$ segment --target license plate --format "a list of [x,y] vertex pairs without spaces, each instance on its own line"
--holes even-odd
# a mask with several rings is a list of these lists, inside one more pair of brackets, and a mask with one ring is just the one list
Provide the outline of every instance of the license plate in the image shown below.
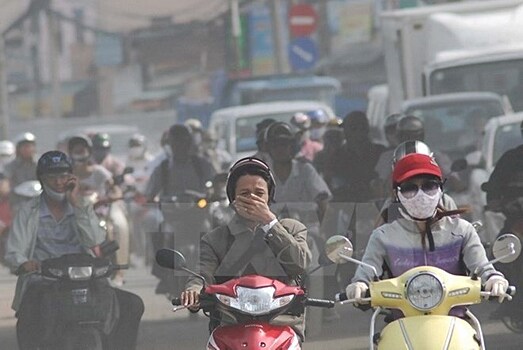
[[71,291],[72,296],[73,304],[77,305],[78,304],[83,304],[87,303],[87,301],[88,289],[75,289]]

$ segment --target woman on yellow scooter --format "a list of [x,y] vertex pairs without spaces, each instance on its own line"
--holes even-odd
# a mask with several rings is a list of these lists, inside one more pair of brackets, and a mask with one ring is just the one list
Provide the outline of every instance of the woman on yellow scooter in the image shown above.
[[[383,225],[373,231],[368,242],[362,261],[375,267],[379,276],[386,272],[395,277],[414,267],[426,265],[437,267],[455,275],[464,275],[489,262],[478,235],[473,226],[467,221],[455,215],[458,211],[445,211],[438,206],[442,193],[444,183],[441,170],[433,158],[427,155],[414,153],[406,156],[395,164],[392,176],[394,194],[400,205],[401,218]],[[502,301],[509,283],[500,272],[496,271],[492,265],[488,264],[481,271],[480,276],[485,289]],[[345,288],[348,299],[359,299],[364,297],[369,283],[374,277],[371,270],[359,265],[351,283]]]

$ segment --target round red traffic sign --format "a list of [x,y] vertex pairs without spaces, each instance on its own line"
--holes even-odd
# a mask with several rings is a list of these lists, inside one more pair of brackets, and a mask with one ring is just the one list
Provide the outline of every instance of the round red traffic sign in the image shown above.
[[311,5],[305,4],[299,4],[291,6],[289,13],[289,28],[290,32],[293,37],[300,37],[307,36],[311,34],[316,30],[318,21],[318,16],[315,10]]

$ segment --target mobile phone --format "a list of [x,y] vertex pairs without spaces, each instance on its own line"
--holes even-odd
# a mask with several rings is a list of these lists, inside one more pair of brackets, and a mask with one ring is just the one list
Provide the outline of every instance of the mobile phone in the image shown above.
[[75,187],[75,183],[74,181],[70,181],[66,186],[66,191],[72,191]]

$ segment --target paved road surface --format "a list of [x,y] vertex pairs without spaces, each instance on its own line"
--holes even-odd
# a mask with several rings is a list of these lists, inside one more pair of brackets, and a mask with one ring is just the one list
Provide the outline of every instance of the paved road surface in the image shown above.
[[[170,310],[170,306],[166,298],[154,294],[155,278],[150,276],[145,268],[127,270],[127,281],[125,288],[140,295],[144,300],[146,309],[140,329],[138,349],[145,350],[201,349],[205,347],[207,332],[207,319],[200,314],[192,317],[184,311],[173,314]],[[304,346],[304,350],[367,349],[367,329],[370,312],[365,313],[350,306],[342,305],[336,307],[340,315],[340,320],[325,324],[320,335],[308,339]],[[17,349],[16,342],[14,313],[9,309],[15,285],[15,278],[8,273],[7,269],[0,267],[0,349],[11,350]],[[493,302],[483,304],[477,311],[477,316],[486,321],[483,324],[488,349],[514,350],[523,348],[523,336],[510,333],[501,323],[488,320],[488,314],[497,304]]]

